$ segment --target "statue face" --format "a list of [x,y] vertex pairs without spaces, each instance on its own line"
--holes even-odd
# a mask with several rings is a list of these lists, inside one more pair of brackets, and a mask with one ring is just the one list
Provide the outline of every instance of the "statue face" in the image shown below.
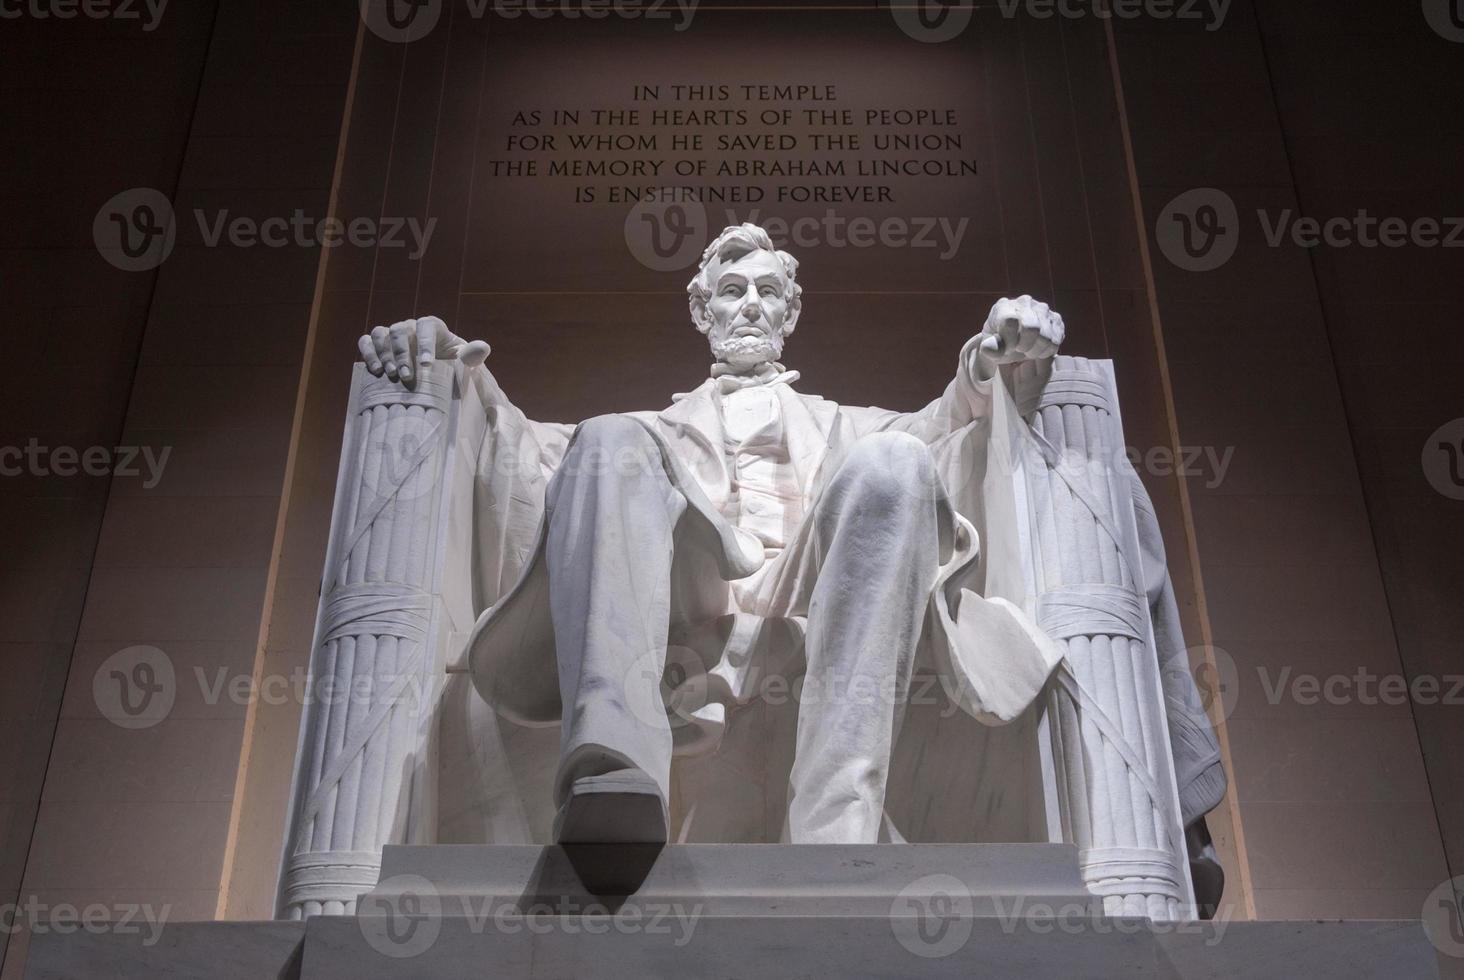
[[748,368],[780,358],[785,335],[791,334],[796,316],[789,316],[789,283],[778,258],[769,251],[754,251],[708,270],[712,294],[706,304],[706,318],[703,325],[715,358],[738,368]]

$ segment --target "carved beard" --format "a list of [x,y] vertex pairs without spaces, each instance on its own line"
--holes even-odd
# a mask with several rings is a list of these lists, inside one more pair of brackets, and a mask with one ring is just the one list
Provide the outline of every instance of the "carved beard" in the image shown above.
[[779,360],[783,347],[783,337],[779,334],[732,337],[721,340],[711,340],[710,345],[714,360],[727,363],[737,368],[750,368],[762,363]]

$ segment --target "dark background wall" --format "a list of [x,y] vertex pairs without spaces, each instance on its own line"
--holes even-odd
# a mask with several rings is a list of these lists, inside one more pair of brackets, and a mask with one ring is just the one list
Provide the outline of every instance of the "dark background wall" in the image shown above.
[[[1456,186],[1464,122],[1454,110],[1464,89],[1464,46],[1433,31],[1418,3],[1379,4],[1257,0],[1237,3],[1224,29],[1211,34],[1186,24],[1121,23],[1115,32],[1183,441],[1236,447],[1232,473],[1218,488],[1190,481],[1214,636],[1236,664],[1239,686],[1224,695],[1259,916],[1418,916],[1427,891],[1461,869],[1461,773],[1455,752],[1464,718],[1460,705],[1405,698],[1378,704],[1378,678],[1437,679],[1446,693],[1464,669],[1460,630],[1464,504],[1434,488],[1443,456],[1428,436],[1464,413],[1459,382],[1462,249],[1269,246],[1258,209],[1274,223],[1287,208],[1299,217],[1442,218],[1462,212]],[[1236,203],[1238,243],[1233,259],[1215,271],[1189,272],[1168,259],[1153,234],[1169,201],[1195,187],[1221,190]],[[1335,686],[1336,698],[1270,694],[1288,668],[1296,675],[1372,677],[1373,704],[1363,684]]]
[[[243,250],[205,247],[191,209],[257,216],[325,211],[355,37],[353,5],[192,0],[168,5],[160,20],[10,18],[0,22],[0,131],[5,133],[0,279],[6,346],[27,352],[0,392],[2,445],[172,447],[161,479],[151,488],[130,476],[7,476],[1,480],[0,637],[0,903],[168,905],[173,917],[212,918],[216,911],[247,703],[199,697],[192,670],[250,675],[258,636],[318,255],[309,248]],[[123,730],[103,716],[91,687],[97,668],[116,652],[140,643],[166,651],[184,682],[169,717],[147,729]],[[93,237],[93,219],[113,195],[138,187],[161,191],[180,217],[176,248],[160,268],[123,272],[104,260]],[[5,977],[20,976],[26,936],[6,932]]]

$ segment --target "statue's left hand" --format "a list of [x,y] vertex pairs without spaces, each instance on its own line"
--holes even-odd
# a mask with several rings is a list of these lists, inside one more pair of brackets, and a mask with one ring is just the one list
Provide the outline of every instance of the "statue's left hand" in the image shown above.
[[[1063,317],[1044,303],[1024,295],[1016,299],[1001,299],[994,305],[981,332],[979,346],[980,358],[987,367],[1051,358],[1056,355],[1065,335]],[[990,371],[982,372],[989,376]]]

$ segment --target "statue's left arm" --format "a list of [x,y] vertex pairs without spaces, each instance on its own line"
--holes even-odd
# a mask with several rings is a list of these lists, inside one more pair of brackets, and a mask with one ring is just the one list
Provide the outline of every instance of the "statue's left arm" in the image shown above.
[[994,378],[999,374],[1024,416],[1034,407],[1051,372],[1052,362],[1066,333],[1062,317],[1046,304],[1024,295],[1015,299],[1002,299],[993,306],[981,331],[962,347],[955,376],[942,394],[917,412],[901,413],[872,409],[851,410],[861,434],[878,431],[904,431],[931,444],[990,416]]

